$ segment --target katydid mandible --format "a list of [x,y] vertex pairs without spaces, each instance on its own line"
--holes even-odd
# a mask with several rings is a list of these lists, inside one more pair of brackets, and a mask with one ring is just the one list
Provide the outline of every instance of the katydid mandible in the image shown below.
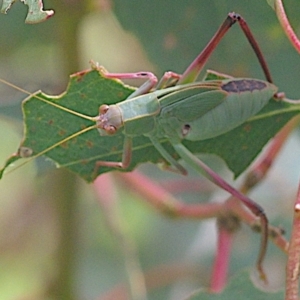
[[[96,120],[100,135],[112,135],[121,129],[125,135],[122,162],[97,161],[96,169],[102,166],[126,169],[131,164],[132,140],[136,135],[144,135],[148,137],[157,150],[163,157],[173,170],[186,175],[186,171],[164,148],[159,141],[164,138],[168,140],[181,158],[197,171],[241,201],[261,220],[261,231],[262,237],[260,251],[258,256],[257,265],[261,278],[266,279],[262,266],[263,259],[266,253],[268,237],[268,220],[262,208],[256,203],[231,186],[194,155],[181,143],[183,139],[192,140],[202,140],[212,138],[227,132],[240,125],[260,111],[277,92],[277,87],[273,85],[271,76],[261,51],[244,19],[236,13],[229,13],[226,19],[208,44],[182,75],[166,72],[159,84],[154,74],[148,72],[117,74],[108,73],[104,76],[117,79],[148,78],[146,82],[123,102],[113,105],[102,105],[99,110],[99,115]],[[233,79],[191,83],[196,79],[207,60],[219,42],[228,30],[237,20],[240,25],[257,57],[265,75],[267,81],[252,79]]]

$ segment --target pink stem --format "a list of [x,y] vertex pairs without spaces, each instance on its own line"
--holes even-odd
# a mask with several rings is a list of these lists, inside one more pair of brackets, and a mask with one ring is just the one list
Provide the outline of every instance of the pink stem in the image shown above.
[[211,284],[210,288],[212,292],[216,293],[220,293],[226,285],[227,281],[227,275],[229,266],[231,249],[234,236],[234,233],[230,231],[225,228],[220,226],[218,229],[218,237],[216,257],[213,266],[211,280]]
[[186,204],[179,201],[163,188],[155,183],[151,180],[137,171],[134,171],[129,173],[116,173],[115,175],[121,182],[131,186],[132,190],[136,193],[140,195],[150,204],[162,212],[170,216],[176,217],[189,218],[205,219],[214,217],[218,216],[223,209],[224,209],[223,204],[218,203],[198,204]]
[[258,183],[262,181],[265,177],[272,165],[280,151],[285,142],[290,134],[299,123],[300,117],[295,117],[284,126],[276,135],[273,139],[268,148],[261,158],[251,169],[248,173],[244,182],[240,190],[244,193],[246,193]]
[[294,31],[291,26],[288,19],[284,9],[283,4],[281,0],[276,0],[275,3],[275,10],[280,23],[282,27],[288,38],[299,54],[300,52],[300,42]]

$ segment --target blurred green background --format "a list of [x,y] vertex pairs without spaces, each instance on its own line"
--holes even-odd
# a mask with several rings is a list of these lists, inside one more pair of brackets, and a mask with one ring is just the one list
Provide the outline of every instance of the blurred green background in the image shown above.
[[[161,1],[98,0],[83,1],[51,0],[43,2],[46,9],[55,9],[56,14],[46,22],[35,25],[24,24],[27,7],[17,1],[7,15],[0,15],[0,77],[31,92],[41,89],[48,94],[58,94],[64,91],[70,74],[89,67],[89,60],[97,61],[111,72],[153,71],[159,76],[169,69],[180,74],[203,48],[226,17],[228,11],[236,11],[244,16],[261,46],[271,70],[275,84],[291,98],[299,98],[300,92],[299,78],[300,60],[296,52],[289,43],[278,23],[274,12],[265,0],[211,0]],[[117,284],[126,281],[126,270],[121,243],[107,226],[104,211],[100,208],[94,189],[71,174],[57,169],[49,162],[39,159],[37,163],[31,163],[5,176],[0,182],[0,300],[43,299],[109,299],[102,296]],[[142,269],[147,270],[173,265],[194,266],[199,274],[190,281],[181,278],[170,285],[151,290],[147,299],[180,299],[194,289],[208,284],[215,246],[215,220],[204,222],[168,219],[148,206],[126,186],[113,178],[120,220],[124,227],[129,241],[135,244]],[[298,184],[300,163],[298,134],[296,132],[289,140],[268,179],[251,194],[266,210],[272,224],[281,225],[289,232],[292,213],[292,207]],[[240,29],[235,25],[220,44],[208,63],[208,68],[239,77],[251,77],[264,78],[258,62]],[[0,164],[16,150],[22,135],[21,108],[20,101],[27,96],[1,83],[0,90]],[[230,269],[231,274],[246,266],[254,266],[260,238],[244,225],[236,238]],[[283,283],[285,256],[271,244],[266,262],[274,278],[274,285],[280,287]],[[168,184],[173,180],[184,182],[191,180],[198,182],[198,177],[185,178],[164,172],[151,165],[144,165],[140,169],[157,181]],[[203,201],[211,196],[213,200],[226,198],[225,194],[209,187],[202,198],[196,193],[181,193],[174,191],[174,195],[186,201]],[[292,24],[296,31],[300,32],[300,3],[295,0],[286,0],[284,4]],[[231,177],[219,160],[213,160],[224,176]],[[158,270],[154,277],[158,278],[168,276]]]

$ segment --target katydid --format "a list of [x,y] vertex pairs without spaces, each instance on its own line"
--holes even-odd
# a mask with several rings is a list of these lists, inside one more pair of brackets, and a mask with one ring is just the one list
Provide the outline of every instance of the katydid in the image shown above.
[[[256,215],[260,218],[262,229],[262,238],[260,251],[257,262],[257,267],[262,279],[266,278],[261,264],[266,253],[268,235],[268,220],[262,208],[256,203],[231,186],[193,154],[182,144],[182,140],[202,140],[212,138],[229,131],[238,126],[257,113],[266,105],[273,96],[277,96],[277,87],[273,85],[271,76],[261,51],[244,19],[239,14],[230,13],[209,43],[181,76],[173,73],[167,72],[158,84],[155,76],[148,72],[121,74],[106,73],[106,77],[119,79],[128,78],[149,78],[146,82],[123,102],[113,105],[102,105],[99,109],[99,116],[95,118],[101,135],[111,135],[122,129],[125,136],[122,162],[97,161],[96,168],[103,166],[126,169],[131,163],[132,140],[135,135],[144,135],[148,137],[157,150],[163,157],[173,170],[186,175],[186,170],[168,153],[160,143],[160,139],[164,138],[168,140],[181,158],[197,171],[202,174],[217,185],[239,199]],[[267,81],[263,81],[255,79],[234,79],[189,83],[197,78],[205,63],[221,39],[227,31],[237,20],[253,49],[262,67]],[[157,83],[157,88],[165,87],[163,89],[151,90]]]
[[[257,263],[257,267],[262,278],[265,278],[262,263],[266,252],[268,236],[268,220],[262,208],[253,201],[231,186],[201,161],[182,144],[183,139],[196,141],[212,138],[232,130],[259,112],[277,92],[277,88],[272,84],[271,76],[259,47],[243,18],[235,13],[230,13],[210,42],[183,74],[179,75],[168,71],[159,82],[154,74],[149,72],[129,73],[121,74],[105,73],[102,69],[98,68],[106,77],[120,79],[144,78],[148,80],[124,101],[113,105],[101,105],[99,109],[99,115],[95,117],[86,116],[76,112],[72,112],[73,114],[95,122],[94,126],[87,127],[81,131],[66,138],[38,154],[41,155],[78,135],[91,129],[98,128],[100,135],[113,135],[121,130],[125,136],[122,162],[104,161],[97,161],[95,168],[95,177],[97,173],[97,169],[102,167],[121,168],[125,169],[131,164],[132,140],[135,136],[143,135],[149,138],[154,146],[164,159],[169,168],[183,174],[187,173],[183,166],[167,152],[161,143],[161,139],[168,140],[182,159],[217,185],[239,199],[261,220],[262,241]],[[202,82],[194,82],[212,52],[227,31],[237,20],[256,54],[266,77],[267,81],[241,78],[242,79],[229,78],[225,80],[213,80]],[[20,148],[20,156],[27,157],[32,154],[31,149]],[[48,102],[54,106],[60,106],[51,102]],[[40,98],[41,101],[47,102],[47,100]],[[67,108],[60,108],[71,112]]]

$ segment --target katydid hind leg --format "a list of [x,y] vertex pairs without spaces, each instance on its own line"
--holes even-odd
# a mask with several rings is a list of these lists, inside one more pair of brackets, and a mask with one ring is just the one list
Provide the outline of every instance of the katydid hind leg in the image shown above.
[[183,160],[196,170],[218,186],[228,192],[233,196],[237,198],[251,211],[258,217],[260,218],[261,224],[261,244],[259,253],[257,261],[257,268],[260,274],[260,277],[266,282],[266,277],[262,265],[263,261],[266,254],[268,239],[268,220],[266,216],[262,207],[258,204],[237,190],[229,184],[222,178],[205,164],[200,160],[193,154],[183,145],[178,143],[173,143],[173,147]]
[[231,18],[227,17],[215,34],[206,46],[202,51],[194,60],[182,75],[182,76],[178,83],[183,84],[187,83],[194,82],[203,68],[208,59],[223,37],[229,29],[235,22]]
[[273,83],[273,81],[268,67],[263,54],[258,44],[244,18],[241,16],[234,13],[230,13],[229,15],[236,18],[242,30],[251,46],[257,57],[262,68],[267,81],[271,83]]
[[183,74],[178,82],[180,84],[189,83],[195,81],[210,56],[219,43],[225,35],[232,25],[238,22],[242,30],[250,44],[255,53],[262,68],[265,76],[267,80],[271,83],[273,82],[270,72],[261,50],[250,29],[245,20],[241,15],[231,12],[219,28],[207,45],[202,51],[195,59],[186,70]]

